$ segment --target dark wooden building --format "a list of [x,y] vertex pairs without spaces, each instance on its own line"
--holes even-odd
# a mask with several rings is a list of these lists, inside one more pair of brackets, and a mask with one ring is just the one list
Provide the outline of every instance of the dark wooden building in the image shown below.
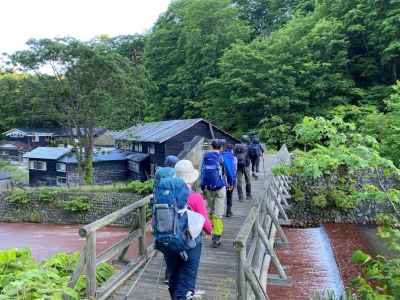
[[[53,147],[39,147],[24,155],[29,161],[29,184],[32,186],[66,186],[64,185],[73,186],[84,183],[78,172],[78,161],[71,148]],[[119,181],[124,181],[131,177],[128,169],[127,160],[128,153],[118,150],[111,150],[109,151],[102,151],[94,153],[93,160],[93,184],[108,184]]]
[[[149,166],[142,165],[142,169],[150,171],[150,176],[154,175],[156,166],[162,166],[167,155],[174,155],[178,156],[184,149],[184,143],[190,142],[197,137],[204,137],[207,141],[215,138],[226,140],[227,143],[235,144],[241,142],[231,135],[207,121],[203,119],[188,119],[186,120],[178,120],[155,122],[142,124],[135,126],[123,131],[115,136],[115,146],[119,149],[148,155],[148,161]],[[130,159],[128,161],[130,168],[138,169],[137,162]]]

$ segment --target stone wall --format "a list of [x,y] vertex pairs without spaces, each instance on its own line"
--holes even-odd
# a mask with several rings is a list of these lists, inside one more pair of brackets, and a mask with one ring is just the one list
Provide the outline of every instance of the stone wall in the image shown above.
[[[23,205],[10,203],[6,199],[6,193],[0,194],[0,222],[26,222],[41,223],[64,224],[87,224],[95,221],[106,215],[111,213],[142,198],[143,197],[130,193],[70,193],[58,193],[55,200],[49,203],[40,203],[37,198],[37,194],[31,194],[29,203]],[[88,212],[84,213],[72,213],[64,209],[64,203],[70,201],[75,198],[84,196],[88,198],[90,203],[90,208]],[[134,213],[116,222],[117,224],[124,225],[132,224],[137,220]]]
[[[392,214],[394,211],[392,206],[389,202],[381,203],[374,200],[362,200],[354,209],[348,210],[341,210],[331,207],[319,208],[311,204],[311,196],[309,191],[326,189],[326,185],[321,180],[311,181],[306,181],[302,178],[292,178],[292,184],[300,187],[304,193],[305,199],[300,201],[296,197],[296,193],[292,189],[292,198],[290,201],[290,206],[287,210],[287,214],[292,221],[292,225],[302,227],[318,225],[322,223],[343,223],[366,224],[375,224],[377,215],[381,213],[388,213]],[[383,182],[379,182],[375,175],[368,171],[364,171],[358,173],[355,179],[354,188],[358,190],[362,189],[364,185],[371,184],[377,186],[383,185],[384,189],[396,188],[400,188],[400,182],[398,178],[393,177],[385,178]],[[329,179],[332,185],[336,184],[337,177],[333,176]]]

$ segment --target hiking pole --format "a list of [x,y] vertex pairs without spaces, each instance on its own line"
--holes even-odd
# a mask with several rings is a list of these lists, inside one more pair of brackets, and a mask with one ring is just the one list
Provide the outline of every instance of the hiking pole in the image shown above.
[[124,300],[128,300],[128,298],[133,291],[134,291],[136,286],[138,282],[149,265],[153,258],[153,256],[151,256],[143,268],[140,272],[138,276],[133,284],[124,298]]

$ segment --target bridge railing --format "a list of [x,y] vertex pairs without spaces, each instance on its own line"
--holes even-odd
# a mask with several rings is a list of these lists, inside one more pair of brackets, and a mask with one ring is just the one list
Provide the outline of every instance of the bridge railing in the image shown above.
[[[290,244],[280,224],[289,222],[288,218],[285,212],[285,208],[288,204],[286,200],[290,198],[289,189],[289,178],[285,176],[275,176],[271,174],[266,174],[266,178],[263,195],[252,208],[237,236],[234,243],[237,255],[237,295],[239,300],[262,299],[269,299],[266,289],[267,284],[273,284],[290,285],[290,280],[280,262],[275,250],[275,246],[279,245],[284,246]],[[290,154],[284,145],[275,157],[274,165],[283,163],[290,164]],[[270,274],[270,267],[272,263],[275,267],[277,274]]]
[[[78,281],[81,274],[86,274],[87,281],[86,288],[87,299],[105,299],[117,288],[148,261],[154,255],[153,245],[147,246],[145,239],[146,231],[148,224],[146,221],[146,209],[151,197],[150,195],[140,200],[122,208],[94,222],[80,228],[79,235],[86,240],[84,248],[81,252],[80,260],[69,282],[69,287],[74,288]],[[96,244],[97,240],[96,235],[99,230],[114,223],[119,219],[135,213],[138,221],[133,225],[127,236],[100,253],[97,253]],[[123,266],[120,270],[105,282],[99,289],[96,285],[96,270],[99,265],[116,257]],[[138,256],[132,260],[126,259],[128,250],[132,244],[137,242],[138,249]]]

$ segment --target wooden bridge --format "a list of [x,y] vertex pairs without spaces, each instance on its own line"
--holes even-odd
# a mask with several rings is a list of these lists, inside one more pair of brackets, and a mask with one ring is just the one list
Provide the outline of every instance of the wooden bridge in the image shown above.
[[[289,183],[287,178],[279,176],[272,176],[271,169],[276,164],[289,162],[289,154],[285,146],[275,155],[265,156],[261,174],[258,179],[252,181],[253,195],[253,200],[240,202],[234,200],[233,210],[234,216],[230,218],[225,218],[225,229],[222,246],[216,249],[211,247],[211,240],[203,239],[203,250],[197,284],[197,288],[202,299],[216,300],[225,299],[269,299],[266,290],[267,284],[290,284],[290,280],[287,276],[275,253],[274,247],[278,245],[287,245],[288,242],[280,224],[288,221],[284,209],[289,197]],[[148,245],[145,238],[150,229],[146,221],[146,207],[150,198],[147,197],[80,229],[80,235],[86,238],[87,242],[81,256],[81,260],[71,279],[70,286],[74,287],[80,274],[87,273],[87,294],[90,299],[138,299],[142,300],[169,299],[168,289],[164,281],[165,263],[161,254],[153,250],[152,244]],[[133,213],[137,214],[138,224],[134,225],[127,237],[101,253],[96,254],[96,230],[113,223],[119,218],[126,217]],[[124,265],[120,271],[111,278],[100,288],[96,287],[96,266],[103,262],[115,259]],[[129,246],[138,246],[138,256],[132,260],[125,259]],[[271,262],[279,274],[269,274]]]

